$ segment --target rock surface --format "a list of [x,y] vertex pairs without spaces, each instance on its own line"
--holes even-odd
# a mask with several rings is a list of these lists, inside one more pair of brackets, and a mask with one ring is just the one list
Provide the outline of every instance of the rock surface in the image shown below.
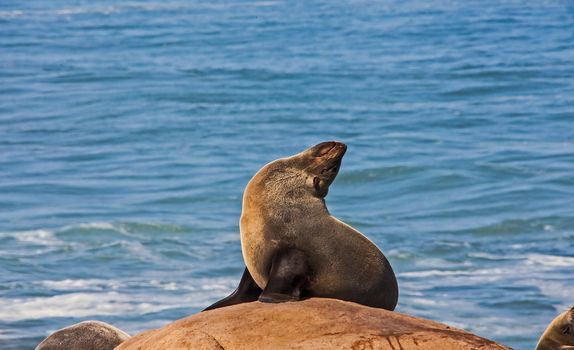
[[157,330],[147,331],[135,336],[116,348],[116,350],[136,350],[233,349],[348,349],[357,350],[378,349],[398,350],[421,349],[431,350],[474,349],[510,349],[491,341],[474,335],[436,322],[338,300],[313,298],[305,301],[274,304],[255,302],[236,305],[204,312],[182,319]]

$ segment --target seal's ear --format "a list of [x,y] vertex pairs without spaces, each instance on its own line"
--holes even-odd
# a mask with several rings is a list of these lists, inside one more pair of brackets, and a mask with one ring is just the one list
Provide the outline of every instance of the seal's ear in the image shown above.
[[313,180],[313,185],[314,189],[318,192],[320,191],[320,178],[318,177],[314,177]]
[[571,334],[572,332],[572,326],[569,324],[566,325],[562,327],[561,326],[560,332],[563,334]]
[[320,177],[314,177],[313,180],[313,187],[317,196],[321,198],[323,198],[327,195],[329,187]]

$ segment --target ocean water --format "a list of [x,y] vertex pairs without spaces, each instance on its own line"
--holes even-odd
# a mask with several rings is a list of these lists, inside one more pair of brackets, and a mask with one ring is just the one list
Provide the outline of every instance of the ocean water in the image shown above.
[[133,334],[195,313],[234,290],[243,269],[238,229],[242,191],[251,176],[264,164],[322,141],[336,139],[349,144],[343,165],[326,201],[332,213],[369,236],[387,255],[397,274],[401,293],[397,311],[444,322],[520,349],[531,349],[550,320],[574,301],[574,4],[569,1],[138,1],[3,1],[0,11],[0,349],[31,349],[51,331],[85,319],[105,320]]

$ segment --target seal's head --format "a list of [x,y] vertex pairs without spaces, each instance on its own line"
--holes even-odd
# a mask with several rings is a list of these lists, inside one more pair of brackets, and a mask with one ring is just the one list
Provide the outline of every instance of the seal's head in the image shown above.
[[257,198],[261,199],[262,195],[271,203],[280,198],[283,203],[297,201],[310,195],[314,198],[323,198],[327,195],[329,187],[337,175],[347,147],[344,143],[333,141],[321,143],[293,156],[276,160],[263,167],[253,178],[247,187],[244,199],[248,199],[252,193],[256,193]]
[[326,196],[330,185],[337,175],[341,165],[342,159],[346,151],[347,147],[344,143],[333,141],[321,143],[311,148],[296,156],[301,159],[304,173],[307,177],[306,182],[309,183],[312,181],[314,193],[321,198]]
[[554,319],[546,329],[539,341],[536,350],[544,350],[567,349],[574,348],[574,306],[568,310],[563,312]]
[[571,344],[568,345],[574,345],[574,306],[568,310],[565,315],[563,324],[562,325],[560,329],[560,332],[565,335],[569,336],[571,340]]

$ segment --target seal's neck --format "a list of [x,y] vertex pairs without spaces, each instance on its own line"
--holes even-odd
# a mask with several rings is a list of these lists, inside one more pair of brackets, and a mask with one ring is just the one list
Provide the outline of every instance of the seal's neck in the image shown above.
[[303,212],[307,215],[312,215],[328,213],[325,200],[321,198],[313,196],[303,190],[299,191],[294,191],[284,194],[267,192],[248,186],[244,192],[243,201],[243,214],[247,213],[259,215],[262,212],[274,211],[283,212]]

